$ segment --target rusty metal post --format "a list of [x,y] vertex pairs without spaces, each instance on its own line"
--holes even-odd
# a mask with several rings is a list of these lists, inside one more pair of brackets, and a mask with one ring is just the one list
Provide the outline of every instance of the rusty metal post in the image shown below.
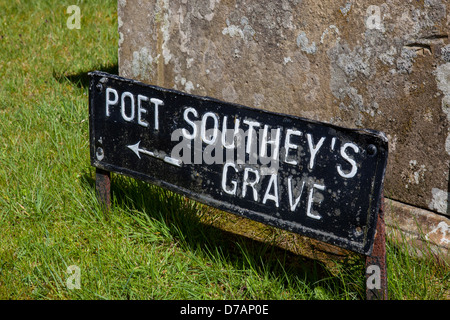
[[386,238],[384,214],[385,213],[384,206],[384,193],[382,192],[380,199],[380,206],[372,254],[370,256],[366,256],[366,300],[388,300],[387,279],[386,250]]
[[101,205],[106,215],[109,212],[111,199],[110,191],[111,183],[110,172],[97,168],[96,169],[96,190],[97,198]]

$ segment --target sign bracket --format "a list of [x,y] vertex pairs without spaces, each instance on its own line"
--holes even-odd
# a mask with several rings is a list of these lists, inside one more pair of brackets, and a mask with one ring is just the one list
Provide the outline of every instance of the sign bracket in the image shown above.
[[105,214],[105,217],[108,218],[108,216],[111,204],[111,194],[110,190],[111,186],[111,173],[100,168],[96,168],[95,178],[96,192],[97,198],[101,206],[102,210]]

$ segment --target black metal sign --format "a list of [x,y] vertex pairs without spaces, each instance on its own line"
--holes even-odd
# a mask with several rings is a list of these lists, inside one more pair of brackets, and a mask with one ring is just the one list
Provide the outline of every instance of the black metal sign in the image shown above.
[[349,129],[292,116],[274,113],[158,87],[97,71],[90,73],[90,138],[91,162],[94,167],[144,180],[182,194],[205,204],[267,224],[291,231],[367,255],[371,253],[388,154],[386,137],[381,132]]

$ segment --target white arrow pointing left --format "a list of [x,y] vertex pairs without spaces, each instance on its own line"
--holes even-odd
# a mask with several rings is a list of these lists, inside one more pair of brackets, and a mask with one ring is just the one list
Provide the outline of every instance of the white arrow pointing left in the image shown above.
[[145,154],[158,159],[165,161],[165,162],[176,166],[181,167],[182,161],[168,156],[160,156],[151,151],[149,151],[145,149],[139,147],[140,143],[140,141],[135,144],[126,146],[130,149],[141,159],[140,153]]
[[140,148],[139,149],[140,140],[139,142],[133,145],[128,145],[127,147],[136,153],[136,154],[139,158],[139,159],[141,158],[140,153],[146,154],[153,157],[156,157],[154,153],[150,151]]

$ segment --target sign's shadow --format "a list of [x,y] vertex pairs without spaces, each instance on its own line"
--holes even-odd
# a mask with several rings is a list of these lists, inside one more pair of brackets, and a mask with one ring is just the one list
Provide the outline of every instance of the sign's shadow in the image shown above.
[[[226,263],[241,268],[252,268],[259,274],[263,274],[269,271],[271,276],[278,279],[297,279],[301,281],[309,288],[323,287],[332,288],[337,291],[349,285],[344,278],[333,273],[324,261],[297,254],[274,243],[266,242],[251,238],[251,231],[248,236],[224,230],[213,221],[219,213],[216,209],[191,200],[183,196],[145,182],[124,176],[112,174],[111,193],[111,210],[110,214],[114,214],[114,206],[126,209],[130,215],[146,214],[150,221],[156,221],[175,240],[186,250],[196,251],[201,250],[203,257],[209,257],[212,262],[224,258]],[[363,265],[359,266],[353,259],[352,261],[339,261],[345,270],[354,269],[350,272],[358,275],[362,273]],[[90,189],[95,189],[95,181],[89,173],[85,173],[83,181]],[[278,229],[268,226],[264,228],[272,228],[275,233]],[[253,222],[245,217],[241,219]],[[235,228],[241,228],[237,224]],[[364,288],[362,282],[360,288]],[[360,287],[356,283],[354,287]],[[240,290],[245,291],[246,287]]]
[[[90,79],[87,70],[86,72],[72,73],[63,72],[61,73],[57,73],[53,72],[53,77],[59,82],[69,81],[79,88],[85,88],[85,89],[89,88]],[[103,70],[109,73],[117,75],[118,73],[118,67],[117,63],[112,65],[104,66],[100,66],[96,69]]]

